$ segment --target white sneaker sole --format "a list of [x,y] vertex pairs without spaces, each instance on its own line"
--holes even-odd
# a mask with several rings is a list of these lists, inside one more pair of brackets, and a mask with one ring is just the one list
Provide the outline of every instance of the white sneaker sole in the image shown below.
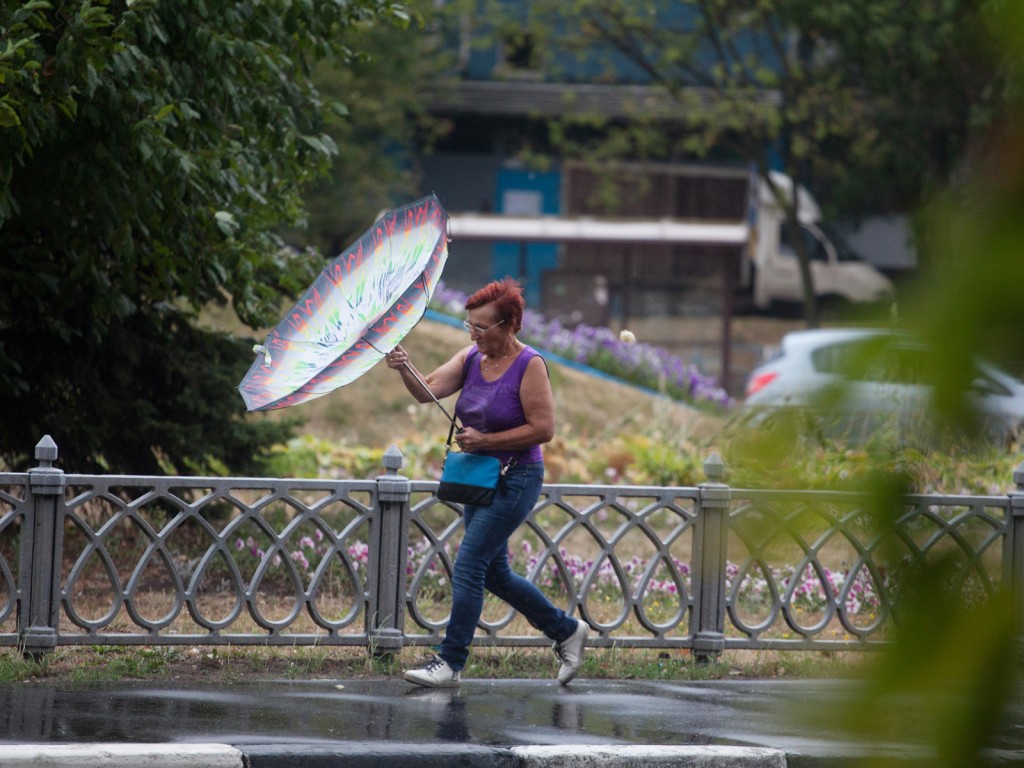
[[420,677],[410,672],[403,674],[403,679],[408,682],[428,688],[458,688],[460,685],[460,680],[458,678],[448,681],[436,681],[429,678]]

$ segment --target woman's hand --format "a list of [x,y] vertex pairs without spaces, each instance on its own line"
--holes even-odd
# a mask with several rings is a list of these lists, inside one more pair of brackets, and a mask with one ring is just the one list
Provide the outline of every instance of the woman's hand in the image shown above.
[[460,351],[430,374],[424,376],[415,369],[404,347],[398,345],[384,357],[389,368],[398,371],[406,388],[416,401],[424,403],[442,399],[453,394],[461,388],[464,362],[469,347]]
[[455,439],[461,450],[472,453],[481,450],[485,449],[485,435],[474,428],[470,427],[464,427],[456,433]]
[[396,346],[393,351],[386,356],[386,362],[389,368],[396,370],[401,370],[408,364],[409,358],[407,352],[400,346]]

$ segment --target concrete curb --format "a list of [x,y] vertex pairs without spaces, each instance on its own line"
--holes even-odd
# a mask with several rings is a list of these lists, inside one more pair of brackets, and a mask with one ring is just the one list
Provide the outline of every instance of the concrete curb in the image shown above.
[[0,765],[4,768],[99,768],[193,768],[246,768],[243,753],[236,748],[223,744],[203,744],[173,743],[148,744],[93,743],[89,744],[4,744],[0,749]]
[[[884,756],[890,764],[924,768],[934,764],[934,756],[915,750],[816,755],[762,747],[714,746],[578,745],[500,747],[431,743],[427,744],[374,742],[317,743],[313,742],[232,745],[211,743],[160,743],[0,744],[0,768],[214,768],[425,768],[631,768],[838,768],[853,768],[869,756]],[[985,750],[984,766],[1024,767],[1024,752],[1009,750]]]
[[562,746],[540,746],[514,747],[509,750],[519,758],[518,768],[645,768],[650,765],[671,768],[787,768],[787,758],[783,751],[769,748],[718,746],[581,746],[566,745]]

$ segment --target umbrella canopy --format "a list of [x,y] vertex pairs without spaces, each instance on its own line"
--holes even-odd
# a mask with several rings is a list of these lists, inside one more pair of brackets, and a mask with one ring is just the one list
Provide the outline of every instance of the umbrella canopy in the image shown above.
[[448,254],[448,215],[436,196],[432,195],[384,214],[365,234],[327,265],[295,305],[256,349],[259,354],[238,387],[249,411],[279,409],[319,397],[358,378],[390,352],[421,319],[441,275]]

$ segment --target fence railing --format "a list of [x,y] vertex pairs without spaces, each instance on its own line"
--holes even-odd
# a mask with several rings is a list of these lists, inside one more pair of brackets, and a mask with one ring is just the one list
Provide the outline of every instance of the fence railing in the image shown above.
[[[450,611],[450,578],[461,535],[459,508],[436,499],[437,481],[411,480],[399,474],[403,457],[394,446],[384,454],[384,474],[372,480],[111,476],[67,474],[54,467],[58,448],[48,436],[36,446],[37,466],[24,473],[0,474],[0,643],[36,655],[67,645],[356,645],[378,654],[439,642]],[[1024,463],[1014,472],[1015,493],[988,496],[912,495],[901,498],[893,509],[875,510],[871,494],[812,491],[768,491],[731,488],[723,483],[724,465],[716,455],[705,461],[706,482],[694,487],[546,485],[532,514],[509,544],[517,569],[595,629],[594,647],[687,648],[703,659],[727,649],[869,649],[882,645],[898,616],[900,576],[943,557],[948,587],[963,600],[983,600],[1002,585],[1024,585]],[[479,645],[541,646],[548,642],[498,600],[487,602],[475,642]]]

